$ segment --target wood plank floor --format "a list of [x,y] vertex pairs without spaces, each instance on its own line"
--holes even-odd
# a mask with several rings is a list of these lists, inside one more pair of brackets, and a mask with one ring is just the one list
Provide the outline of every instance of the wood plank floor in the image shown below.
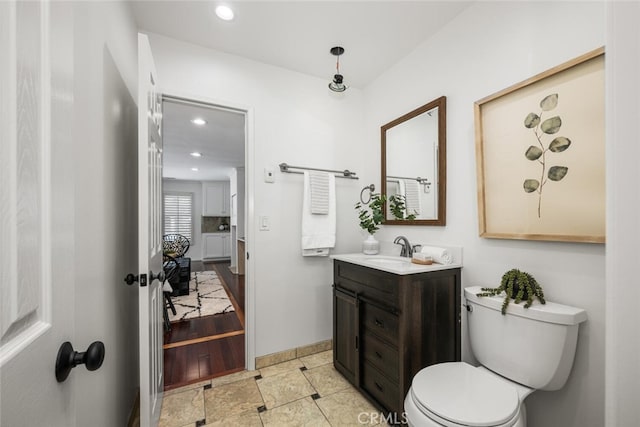
[[208,379],[240,371],[245,368],[244,327],[244,277],[231,273],[227,263],[193,263],[192,271],[205,270],[213,270],[217,272],[236,308],[235,312],[209,316],[172,323],[172,329],[164,334],[164,347],[165,391]]

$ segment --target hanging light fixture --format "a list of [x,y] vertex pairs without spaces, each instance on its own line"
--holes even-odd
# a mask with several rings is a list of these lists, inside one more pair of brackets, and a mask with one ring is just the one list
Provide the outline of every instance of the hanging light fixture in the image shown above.
[[344,52],[344,47],[337,46],[330,49],[330,53],[336,57],[336,73],[333,77],[333,79],[328,86],[332,91],[337,92],[343,92],[348,88],[343,82],[343,76],[340,72],[339,67],[339,58]]

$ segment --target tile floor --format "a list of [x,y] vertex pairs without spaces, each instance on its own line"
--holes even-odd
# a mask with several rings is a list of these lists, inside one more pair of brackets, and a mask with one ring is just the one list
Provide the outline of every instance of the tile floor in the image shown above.
[[165,392],[159,427],[214,426],[264,427],[303,426],[367,426],[380,425],[381,413],[333,368],[332,351],[325,351],[253,371],[245,371]]

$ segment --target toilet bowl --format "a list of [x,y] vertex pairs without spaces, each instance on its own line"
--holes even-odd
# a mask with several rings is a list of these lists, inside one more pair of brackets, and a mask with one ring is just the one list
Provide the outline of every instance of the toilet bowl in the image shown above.
[[526,427],[526,416],[525,397],[537,390],[558,390],[564,386],[571,370],[576,349],[578,326],[587,318],[585,310],[550,302],[544,305],[536,303],[526,310],[522,305],[510,304],[506,315],[501,314],[503,297],[476,297],[481,291],[480,287],[465,288],[465,297],[468,309],[467,320],[471,349],[481,366],[475,367],[464,362],[449,362],[432,365],[421,370],[415,375],[404,402],[407,424],[417,427]]
[[476,426],[481,427],[524,427],[526,423],[524,399],[534,390],[508,380],[482,367],[474,367],[464,362],[450,362],[433,365],[420,371],[414,378],[404,403],[407,420],[410,426],[421,427],[445,426],[450,427]]

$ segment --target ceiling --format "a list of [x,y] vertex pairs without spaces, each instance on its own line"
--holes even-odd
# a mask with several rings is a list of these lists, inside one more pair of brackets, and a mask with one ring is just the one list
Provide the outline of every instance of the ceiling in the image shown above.
[[[329,80],[335,71],[335,57],[328,52],[332,46],[344,46],[345,52],[340,58],[340,69],[348,86],[363,88],[439,30],[471,3],[470,1],[415,1],[304,1],[181,1],[151,0],[131,2],[136,21],[140,29],[269,64]],[[235,13],[235,20],[227,22],[217,19],[213,9],[221,3],[230,4]]]
[[[199,105],[165,100],[163,104],[163,177],[168,179],[204,181],[210,180],[228,181],[233,168],[244,165],[245,131],[245,118],[243,113]],[[207,123],[200,126],[194,124],[190,121],[197,117],[204,119]],[[203,157],[195,157],[191,156],[192,151],[201,153]],[[197,172],[191,169],[198,168]]]
[[[138,26],[142,31],[151,32],[261,62],[325,79],[328,84],[335,71],[335,57],[328,52],[332,46],[343,46],[346,52],[340,57],[340,70],[348,87],[364,88],[445,25],[471,3],[471,1],[432,1],[428,0],[398,1],[361,0],[357,1],[266,1],[188,1],[146,0],[130,2]],[[225,147],[224,155],[200,158],[201,163],[217,161],[220,168],[229,168],[233,162],[243,161],[245,153],[235,150],[236,158],[231,160],[231,144],[238,143],[244,148],[244,124],[240,130],[237,114],[225,112],[218,118],[211,117],[211,122],[219,125],[208,128],[212,133],[206,137],[202,135],[205,129],[196,129],[187,121],[187,111],[179,111],[180,117],[172,118],[173,110],[182,110],[175,105],[164,111],[165,141],[165,175],[181,179],[228,179],[224,171],[216,174],[217,178],[206,176],[202,167],[197,178],[191,170],[191,164],[182,157],[174,162],[173,156],[178,154],[174,144],[185,150],[212,151],[203,146],[187,148],[187,142],[217,141]],[[235,13],[235,19],[229,23],[215,17],[214,7],[222,3],[230,5]],[[234,128],[243,135],[216,134],[225,117],[230,120],[227,131]],[[220,142],[223,137],[230,140]]]

